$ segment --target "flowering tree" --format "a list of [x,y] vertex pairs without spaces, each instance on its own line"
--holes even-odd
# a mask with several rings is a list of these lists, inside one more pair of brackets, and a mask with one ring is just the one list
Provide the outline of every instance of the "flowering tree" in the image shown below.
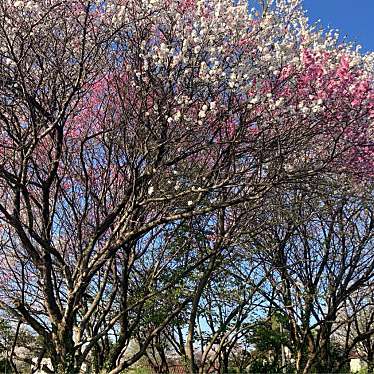
[[[185,220],[234,205],[259,203],[274,186],[301,181],[319,172],[334,171],[371,175],[371,146],[374,105],[372,55],[362,56],[349,46],[337,45],[337,36],[317,32],[310,28],[297,1],[278,0],[259,14],[248,9],[245,1],[216,0],[82,1],[1,1],[0,8],[0,86],[0,142],[1,298],[1,307],[27,323],[48,345],[55,371],[74,374],[110,331],[121,329],[122,334],[110,356],[107,370],[116,374],[140,357],[139,351],[130,361],[123,359],[130,335],[127,320],[128,312],[155,295],[151,292],[130,300],[131,288],[123,275],[139,255],[146,255],[150,244],[167,243],[164,232]],[[191,301],[185,296],[148,336],[142,349]]]

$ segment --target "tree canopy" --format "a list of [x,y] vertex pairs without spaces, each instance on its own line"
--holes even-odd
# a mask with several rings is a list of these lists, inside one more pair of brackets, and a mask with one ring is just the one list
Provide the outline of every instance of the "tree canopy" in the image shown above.
[[[0,2],[0,309],[16,323],[24,325],[44,342],[41,357],[50,357],[54,372],[74,374],[84,367],[116,374],[136,363],[153,349],[159,370],[167,370],[164,342],[169,341],[191,372],[203,371],[220,358],[223,370],[227,370],[229,356],[238,351],[249,331],[258,331],[275,312],[284,316],[297,371],[332,368],[327,353],[339,310],[357,290],[372,287],[374,261],[371,254],[373,223],[372,195],[374,107],[373,54],[362,55],[354,45],[339,43],[339,35],[309,25],[299,0],[262,1],[251,10],[246,1],[216,0],[131,0],[86,1],[45,0]],[[201,359],[198,359],[196,344],[201,339]],[[138,342],[138,350],[129,350],[132,341]],[[255,330],[252,325],[256,319],[261,322]]]

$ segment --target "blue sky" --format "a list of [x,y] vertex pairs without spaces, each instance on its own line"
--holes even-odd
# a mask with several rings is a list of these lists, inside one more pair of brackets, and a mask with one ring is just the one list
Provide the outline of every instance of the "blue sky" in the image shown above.
[[339,29],[341,35],[348,35],[349,40],[356,42],[362,46],[362,51],[374,51],[374,0],[303,0],[304,4],[304,9],[308,10],[308,15],[311,22],[320,19],[324,28],[330,27],[335,29]]

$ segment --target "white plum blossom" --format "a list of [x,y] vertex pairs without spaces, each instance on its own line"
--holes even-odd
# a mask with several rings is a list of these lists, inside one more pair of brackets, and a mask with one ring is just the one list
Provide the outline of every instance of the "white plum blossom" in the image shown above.
[[151,185],[148,189],[148,195],[152,195],[154,192],[154,187],[152,186]]

